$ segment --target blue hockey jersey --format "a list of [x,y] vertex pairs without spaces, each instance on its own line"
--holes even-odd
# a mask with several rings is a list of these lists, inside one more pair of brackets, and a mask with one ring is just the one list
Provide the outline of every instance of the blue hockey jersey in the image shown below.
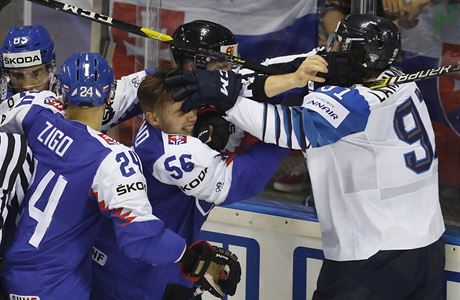
[[77,121],[66,120],[63,115],[64,108],[51,91],[20,93],[12,98],[15,106],[8,110],[6,102],[2,103],[0,125],[0,130],[24,134],[37,162],[33,181],[25,196],[25,207],[14,241],[4,256],[2,278],[7,286],[10,297],[33,296],[43,299],[89,299],[91,276],[91,248],[94,243],[102,215],[108,217],[120,249],[130,258],[158,265],[177,261],[185,249],[185,240],[164,227],[163,222],[153,215],[146,193],[146,185],[137,154],[105,135],[92,129]]
[[[144,122],[137,136],[134,148],[141,159],[147,181],[148,193],[154,213],[164,221],[166,226],[186,239],[187,243],[191,243],[197,239],[200,229],[213,205],[230,203],[251,197],[260,192],[273,174],[280,161],[287,155],[288,151],[275,146],[262,143],[255,144],[247,153],[234,156],[224,156],[192,136],[166,134]],[[106,221],[104,227],[100,232],[100,236],[95,248],[95,285],[99,291],[104,290],[106,294],[116,295],[121,299],[145,299],[162,299],[164,286],[169,283],[177,283],[190,286],[191,284],[183,279],[177,266],[170,264],[163,267],[156,267],[131,261],[116,248],[110,227]],[[104,299],[99,293],[97,299]]]

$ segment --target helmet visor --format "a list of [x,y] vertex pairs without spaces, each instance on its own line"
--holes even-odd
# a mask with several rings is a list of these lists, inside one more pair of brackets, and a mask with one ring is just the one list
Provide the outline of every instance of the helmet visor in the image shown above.
[[31,67],[14,69],[4,69],[4,73],[7,79],[10,86],[14,92],[20,92],[34,90],[45,90],[49,88],[50,79],[53,75],[52,72],[52,68],[50,64],[44,64],[40,65]]

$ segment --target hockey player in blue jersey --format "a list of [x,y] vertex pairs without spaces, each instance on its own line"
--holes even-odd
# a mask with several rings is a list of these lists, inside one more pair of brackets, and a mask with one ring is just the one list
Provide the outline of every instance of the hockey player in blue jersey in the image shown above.
[[[252,101],[238,96],[240,81],[235,74],[201,71],[172,74],[168,80],[169,88],[184,87],[173,96],[179,101],[187,98],[182,107],[184,113],[204,104],[213,105],[226,113],[227,119],[261,139],[285,147],[303,150],[306,158],[322,234],[323,248],[325,256],[313,300],[368,299],[441,299],[443,287],[444,260],[444,247],[440,238],[445,229],[438,197],[437,160],[433,130],[423,96],[415,83],[395,85],[373,91],[363,86],[345,87],[325,85],[304,97],[302,105],[297,107],[276,106]],[[389,20],[369,15],[348,15],[339,25],[330,40],[328,53],[329,69],[335,68],[330,63],[343,64],[352,63],[364,82],[398,75],[402,73],[391,66],[400,49],[400,37],[397,29]],[[226,95],[221,92],[223,76],[228,82]],[[337,73],[325,82],[336,82],[340,79]]]
[[3,76],[7,83],[7,93],[2,95],[2,100],[7,98],[16,93],[32,90],[46,90],[50,89],[54,80],[54,76],[56,68],[55,61],[55,51],[54,44],[46,28],[40,25],[33,25],[29,26],[11,27],[6,36],[2,45],[1,50],[3,69]]
[[[174,102],[169,93],[163,91],[166,74],[162,72],[146,77],[139,87],[138,94],[141,106],[147,118],[136,137],[134,149],[140,157],[147,181],[147,190],[154,213],[164,220],[168,228],[181,235],[190,243],[198,239],[200,228],[214,205],[227,204],[251,197],[261,191],[274,173],[279,163],[287,155],[287,150],[259,142],[244,154],[226,156],[219,153],[191,135],[197,118],[195,110],[183,115],[180,111],[180,103]],[[117,249],[113,236],[107,235],[109,230],[102,229],[94,251],[105,259],[95,261],[95,290],[94,299],[108,299],[112,297],[119,299],[145,298],[150,299],[189,299],[195,290],[181,277],[178,267],[172,264],[161,267],[153,267],[144,263],[130,261],[126,256]]]
[[[225,156],[210,148],[205,142],[221,151],[222,141],[216,142],[216,121],[220,129],[229,125],[225,120],[223,125],[214,115],[210,123],[204,123],[211,126],[212,133],[202,141],[192,136],[196,129],[197,115],[195,111],[184,114],[179,112],[180,105],[172,100],[168,91],[163,92],[165,75],[163,72],[152,76],[147,76],[139,87],[138,95],[146,120],[137,135],[134,149],[141,159],[147,181],[147,189],[154,214],[162,216],[168,228],[184,237],[188,243],[196,240],[202,225],[214,205],[242,200],[250,197],[261,191],[274,172],[281,159],[286,155],[287,151],[274,146],[259,143],[246,153],[234,156]],[[111,230],[107,221],[100,233],[100,237],[94,249],[94,278],[93,299],[192,299],[195,288],[181,277],[178,267],[172,264],[158,267],[131,261],[117,249],[113,235],[106,234]],[[237,47],[233,34],[226,27],[207,21],[195,21],[178,27],[174,35],[174,39],[192,42],[200,42],[199,46],[217,51],[236,51]],[[191,69],[195,67],[193,55],[173,49],[174,58],[177,64],[183,68]],[[229,68],[230,64],[220,61],[211,61],[206,67]],[[229,144],[233,151],[235,143],[231,137]],[[226,290],[230,295],[236,291]],[[257,177],[257,183],[250,180]]]
[[[11,27],[5,38],[1,49],[3,69],[2,74],[2,80],[0,88],[0,102],[19,92],[29,91],[54,90],[55,74],[55,49],[54,44],[46,28],[41,25]],[[102,130],[105,131],[129,118],[141,114],[136,95],[137,88],[144,77],[154,71],[151,70],[144,70],[123,77],[117,81],[111,86],[112,90],[108,99],[105,104],[105,110],[102,125]]]
[[58,75],[60,89],[67,106],[64,118],[64,107],[53,92],[46,91],[17,94],[12,99],[14,105],[9,111],[5,107],[12,105],[11,101],[3,103],[0,129],[4,131],[25,134],[37,161],[34,180],[26,195],[25,202],[26,206],[14,240],[4,256],[2,278],[11,299],[88,299],[90,294],[91,272],[91,260],[90,251],[95,239],[102,215],[109,217],[115,230],[119,247],[129,258],[157,265],[180,261],[184,267],[184,272],[196,280],[202,279],[205,274],[197,272],[194,266],[200,259],[207,267],[212,259],[219,264],[226,265],[221,258],[230,262],[230,272],[238,264],[234,256],[222,250],[222,255],[217,258],[218,249],[201,242],[186,250],[184,239],[164,227],[164,223],[153,214],[147,198],[145,179],[142,174],[138,156],[131,150],[98,131],[101,127],[105,102],[108,98],[114,78],[112,70],[100,55],[92,53],[77,53],[66,60]]

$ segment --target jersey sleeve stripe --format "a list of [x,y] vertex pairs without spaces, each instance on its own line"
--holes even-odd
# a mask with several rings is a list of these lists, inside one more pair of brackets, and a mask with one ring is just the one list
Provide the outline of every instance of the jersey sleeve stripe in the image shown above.
[[276,141],[276,145],[279,146],[280,135],[281,129],[280,122],[281,124],[280,116],[278,111],[278,107],[276,105],[274,111],[275,129]]
[[307,145],[306,140],[305,142],[306,137],[303,126],[302,118],[302,114],[300,110],[289,108],[291,110],[292,116],[292,123],[294,131],[297,141],[299,145],[302,150],[306,150],[307,149]]
[[292,148],[292,122],[291,113],[288,106],[282,106],[283,117],[285,126],[285,131],[287,140],[287,144],[288,148]]
[[265,136],[267,128],[268,109],[268,106],[265,102],[264,104],[263,118],[262,135],[262,140],[265,140]]

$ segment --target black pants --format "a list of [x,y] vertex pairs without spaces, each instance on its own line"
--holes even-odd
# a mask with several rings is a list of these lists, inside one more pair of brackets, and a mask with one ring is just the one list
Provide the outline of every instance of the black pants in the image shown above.
[[366,260],[352,261],[340,261],[324,260],[317,283],[317,289],[313,296],[313,300],[441,300],[444,283],[444,276],[445,256],[444,243],[439,240],[434,243],[425,247],[411,250],[399,250],[381,251]]

